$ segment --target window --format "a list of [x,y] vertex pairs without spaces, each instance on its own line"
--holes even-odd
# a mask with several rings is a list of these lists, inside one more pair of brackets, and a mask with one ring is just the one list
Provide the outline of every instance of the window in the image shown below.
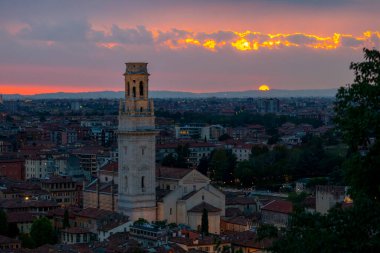
[[172,215],[172,208],[170,208],[170,215]]
[[139,86],[139,90],[140,96],[144,96],[144,88],[143,83],[144,82],[140,81]]
[[136,97],[136,87],[134,85],[133,90],[133,97]]
[[130,84],[131,83],[127,82],[127,96],[130,96]]
[[143,175],[141,178],[141,187],[144,192],[145,186],[145,178]]
[[145,147],[142,147],[142,151],[141,149],[142,153],[143,156],[145,153]]

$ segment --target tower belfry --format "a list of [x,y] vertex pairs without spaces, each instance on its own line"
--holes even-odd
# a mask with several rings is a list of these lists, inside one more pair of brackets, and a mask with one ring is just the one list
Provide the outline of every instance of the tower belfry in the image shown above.
[[132,221],[143,218],[149,221],[156,221],[155,164],[155,134],[156,136],[153,100],[149,99],[148,92],[149,74],[147,68],[147,63],[135,63],[126,63],[126,70],[124,74],[125,80],[125,101],[120,101],[119,112],[118,143],[119,157],[118,198],[118,210],[129,216]]

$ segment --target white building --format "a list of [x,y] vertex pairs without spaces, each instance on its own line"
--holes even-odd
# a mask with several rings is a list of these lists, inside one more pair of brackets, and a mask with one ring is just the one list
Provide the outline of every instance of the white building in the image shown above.
[[48,177],[49,174],[52,173],[51,169],[51,165],[52,161],[46,158],[40,157],[32,157],[34,158],[29,158],[25,160],[25,179],[38,178],[44,178]]
[[155,162],[155,138],[156,134],[153,101],[148,95],[148,80],[149,74],[147,70],[147,63],[126,63],[125,82],[125,101],[120,101],[119,116],[118,139],[119,160],[118,163],[119,172],[118,183],[118,210],[129,216],[132,221],[143,218],[149,221],[156,221]]
[[209,229],[210,233],[220,234],[220,217],[225,215],[225,195],[220,191],[210,184],[210,179],[196,170],[188,169],[162,167],[157,169],[157,182],[159,190],[158,195],[158,203],[157,220],[166,220],[170,223],[183,224],[187,224],[193,229],[200,229],[203,209],[208,210]]
[[241,145],[237,145],[232,148],[232,152],[236,157],[238,162],[242,161],[249,160],[250,156],[252,152],[252,149],[253,145],[249,144],[243,144]]

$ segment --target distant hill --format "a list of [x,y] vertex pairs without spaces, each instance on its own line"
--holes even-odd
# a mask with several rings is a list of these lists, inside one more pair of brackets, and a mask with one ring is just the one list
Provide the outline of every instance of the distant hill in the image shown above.
[[[216,92],[202,93],[198,93],[174,91],[150,91],[150,96],[154,98],[206,98],[210,97],[225,98],[233,98],[256,97],[334,97],[338,89],[315,89],[313,90],[275,90],[265,91],[265,92],[256,90],[238,91]],[[18,99],[97,99],[101,98],[110,99],[119,99],[124,97],[124,91],[101,91],[99,92],[91,92],[69,93],[60,92],[56,93],[37,94],[29,96],[25,96],[17,94],[7,95],[3,95],[5,100]]]

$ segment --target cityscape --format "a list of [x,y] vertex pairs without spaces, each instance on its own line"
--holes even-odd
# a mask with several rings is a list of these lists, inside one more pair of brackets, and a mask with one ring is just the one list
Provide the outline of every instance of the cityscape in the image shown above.
[[[380,33],[374,29],[380,22],[374,10],[380,5],[372,1],[362,1],[360,9],[355,1],[320,2],[278,1],[235,1],[177,2],[167,0],[154,4],[144,0],[138,3],[133,1],[86,2],[38,1],[31,3],[5,1],[0,3],[0,51],[6,57],[0,60],[0,252],[19,253],[58,252],[77,253],[188,253],[317,252],[380,252]],[[308,33],[287,15],[304,22],[310,11],[327,14],[322,18],[312,17]],[[270,25],[261,23],[278,14],[283,20],[276,33]],[[363,19],[354,27],[345,14],[353,12]],[[243,21],[257,22],[259,31],[244,26]],[[217,16],[214,21],[203,13],[225,14],[226,21]],[[252,18],[246,8],[251,8],[259,17]],[[140,20],[134,10],[147,12]],[[274,14],[260,15],[263,10],[271,10]],[[346,19],[344,27],[337,17]],[[219,32],[210,31],[220,25]],[[199,26],[199,21],[211,22]],[[321,27],[330,21],[331,27]],[[167,16],[157,15],[156,9]],[[123,9],[131,15],[124,17]],[[192,16],[194,23],[186,21]],[[242,18],[232,23],[234,17]]]

